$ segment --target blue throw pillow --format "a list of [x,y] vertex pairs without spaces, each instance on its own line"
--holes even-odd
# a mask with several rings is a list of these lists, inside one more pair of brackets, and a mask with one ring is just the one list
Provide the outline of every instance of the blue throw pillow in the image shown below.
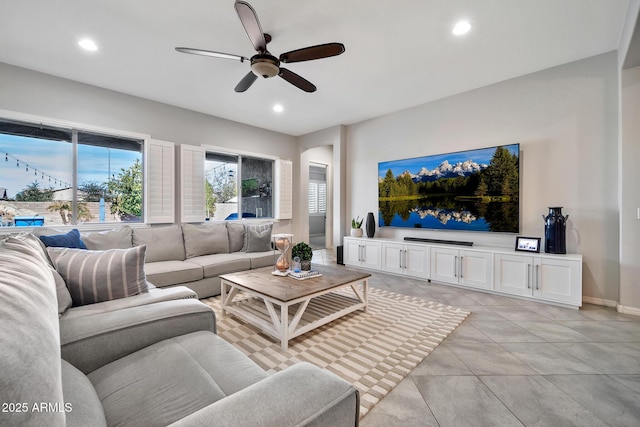
[[80,234],[77,228],[72,230],[64,234],[44,236],[39,236],[42,242],[48,247],[64,247],[69,248],[88,249],[84,243],[80,238]]

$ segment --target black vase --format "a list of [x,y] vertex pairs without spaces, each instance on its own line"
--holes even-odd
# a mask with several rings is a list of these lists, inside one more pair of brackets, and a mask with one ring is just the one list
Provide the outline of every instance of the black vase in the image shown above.
[[549,214],[545,217],[543,214],[543,218],[545,221],[545,252],[555,254],[566,254],[566,222],[569,216],[570,215],[562,216],[562,207],[549,207]]
[[374,237],[375,233],[375,218],[373,213],[369,212],[367,215],[366,226],[366,233],[368,238],[370,238]]

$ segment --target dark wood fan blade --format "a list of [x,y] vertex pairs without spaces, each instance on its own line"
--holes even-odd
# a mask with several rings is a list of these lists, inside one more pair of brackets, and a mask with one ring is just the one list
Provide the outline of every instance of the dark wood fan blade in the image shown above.
[[280,61],[286,63],[298,62],[318,59],[340,55],[346,50],[342,43],[325,43],[327,44],[318,45],[299,49],[284,53],[280,55]]
[[250,88],[257,78],[257,77],[254,73],[250,71],[236,86],[234,90],[236,91],[234,92],[243,92]]
[[281,67],[279,71],[279,76],[288,82],[306,92],[315,92],[317,88],[312,83],[295,73],[287,69]]
[[225,59],[238,60],[242,62],[249,59],[242,56],[224,53],[218,52],[199,49],[190,48],[182,47],[176,47],[175,50],[179,52],[190,54],[200,55],[221,58]]
[[243,1],[235,0],[235,9],[248,36],[256,51],[262,53],[266,52],[266,40],[260,24],[254,9],[247,3]]

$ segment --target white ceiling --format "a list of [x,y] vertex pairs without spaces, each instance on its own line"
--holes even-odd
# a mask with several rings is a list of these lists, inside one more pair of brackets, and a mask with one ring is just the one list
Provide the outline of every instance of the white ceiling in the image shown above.
[[[246,93],[235,93],[233,88],[249,70],[249,63],[177,53],[173,47],[184,46],[248,56],[255,54],[233,7],[233,0],[0,0],[0,62],[11,64],[287,134],[300,135],[340,124],[350,124],[514,77],[617,49],[630,0],[373,0],[248,0],[257,12],[264,31],[274,36],[268,50],[276,56],[286,51],[327,42],[343,42],[347,51],[339,57],[286,65],[319,87],[315,93],[307,94],[279,78],[257,81]],[[456,37],[450,33],[455,21],[468,18],[473,27],[468,36]],[[76,45],[81,37],[93,37],[100,50],[89,54]],[[276,101],[284,106],[284,113],[274,113],[271,108]]]

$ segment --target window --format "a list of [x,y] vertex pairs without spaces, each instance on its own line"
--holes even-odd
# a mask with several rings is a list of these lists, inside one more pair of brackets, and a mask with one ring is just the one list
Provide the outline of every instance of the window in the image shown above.
[[326,183],[322,182],[309,182],[309,213],[312,214],[326,213]]
[[125,221],[142,221],[142,140],[131,139],[68,128],[61,128],[0,119],[0,151],[4,156],[0,169],[0,185],[4,199],[0,201],[0,219],[4,226],[22,226],[57,225]]
[[244,218],[273,218],[273,200],[272,193],[274,160],[216,152],[206,152],[205,168],[206,186],[205,190],[207,218],[218,220],[230,220]]
[[246,157],[241,157],[241,209],[243,213],[243,218],[250,217],[262,217],[273,218],[272,186],[273,182],[273,166],[274,162],[270,160]]
[[321,166],[311,165],[309,179],[309,214],[325,214],[327,209],[327,197],[326,174],[326,166]]

